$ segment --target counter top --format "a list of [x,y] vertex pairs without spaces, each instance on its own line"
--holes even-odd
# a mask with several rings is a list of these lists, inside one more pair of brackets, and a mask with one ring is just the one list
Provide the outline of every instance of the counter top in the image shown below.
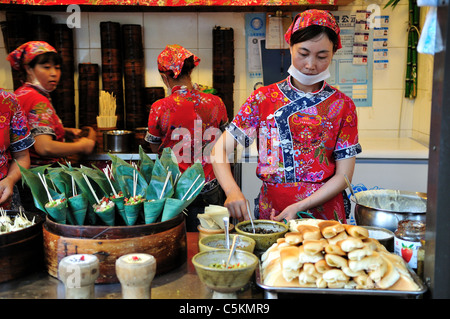
[[[213,292],[201,282],[191,261],[192,257],[198,252],[198,233],[188,232],[187,237],[188,248],[187,255],[187,261],[182,265],[176,269],[165,274],[158,275],[153,279],[151,287],[151,299],[211,299]],[[65,291],[63,283],[57,279],[49,275],[43,270],[21,278],[0,284],[0,299],[65,299]],[[95,284],[95,299],[122,299],[120,282],[111,284]],[[243,290],[238,293],[238,299],[263,299],[263,292],[257,285],[252,282]]]
[[[399,159],[416,160],[428,160],[429,155],[429,151],[428,147],[418,142],[411,138],[406,137],[390,138],[366,137],[360,137],[360,142],[363,152],[357,155],[357,159],[391,159],[395,160]],[[244,150],[240,150],[242,161],[243,162],[253,163],[257,161],[258,152],[256,148],[256,143],[253,143],[251,146]]]
[[362,159],[370,158],[375,159],[415,159],[428,160],[429,155],[429,151],[428,147],[410,138],[405,137],[403,138],[373,138],[361,137],[360,142],[363,151],[356,157]]

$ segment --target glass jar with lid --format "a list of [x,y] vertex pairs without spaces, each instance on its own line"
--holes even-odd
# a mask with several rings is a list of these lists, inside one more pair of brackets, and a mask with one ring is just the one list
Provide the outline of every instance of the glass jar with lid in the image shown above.
[[424,240],[425,236],[425,223],[421,221],[415,220],[401,220],[398,224],[397,229],[394,234],[394,253],[402,257],[405,261],[413,270],[417,270],[417,266],[418,262],[417,254],[419,249],[422,245],[421,240]]

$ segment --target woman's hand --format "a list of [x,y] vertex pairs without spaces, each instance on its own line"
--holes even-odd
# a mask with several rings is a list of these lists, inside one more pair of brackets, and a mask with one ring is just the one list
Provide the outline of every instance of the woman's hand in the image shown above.
[[0,204],[1,204],[7,201],[13,194],[13,188],[15,184],[15,182],[12,178],[8,177],[6,177],[0,181]]
[[299,210],[298,207],[298,203],[296,203],[286,207],[279,215],[275,216],[276,212],[274,209],[272,209],[270,217],[271,220],[277,221],[281,222],[280,221],[284,220],[288,221],[296,218],[296,215]]
[[81,129],[73,128],[66,128],[66,127],[64,128],[65,132],[65,138],[70,141],[72,141],[78,138],[79,138],[80,135],[82,131]]
[[235,218],[240,221],[246,220],[250,220],[247,211],[247,201],[244,195],[243,194],[240,190],[236,190],[235,192],[229,194],[224,204],[224,205],[228,210],[231,217]]

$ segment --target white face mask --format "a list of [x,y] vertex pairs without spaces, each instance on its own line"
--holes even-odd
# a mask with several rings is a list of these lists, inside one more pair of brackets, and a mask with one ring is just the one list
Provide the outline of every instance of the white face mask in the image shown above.
[[330,77],[329,67],[324,71],[318,74],[314,75],[307,75],[296,69],[292,64],[288,70],[288,73],[303,85],[312,85],[322,81]]
[[44,88],[40,82],[35,75],[33,70],[31,68],[32,75],[33,73],[33,78],[32,82],[30,82],[33,86],[37,87],[43,91],[47,93],[48,93],[52,92]]

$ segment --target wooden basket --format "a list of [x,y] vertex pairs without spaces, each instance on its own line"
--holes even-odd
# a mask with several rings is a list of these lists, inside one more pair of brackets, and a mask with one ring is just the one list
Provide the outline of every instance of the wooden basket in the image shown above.
[[119,282],[115,272],[115,260],[123,255],[131,253],[146,253],[154,256],[157,262],[156,274],[163,274],[183,264],[187,258],[186,226],[183,213],[179,215],[168,221],[152,224],[128,226],[75,226],[56,223],[47,218],[43,228],[44,248],[44,258],[48,273],[54,277],[58,277],[57,271],[59,262],[66,256],[74,254],[91,254],[97,256],[100,262],[100,275],[95,283],[115,283]]

